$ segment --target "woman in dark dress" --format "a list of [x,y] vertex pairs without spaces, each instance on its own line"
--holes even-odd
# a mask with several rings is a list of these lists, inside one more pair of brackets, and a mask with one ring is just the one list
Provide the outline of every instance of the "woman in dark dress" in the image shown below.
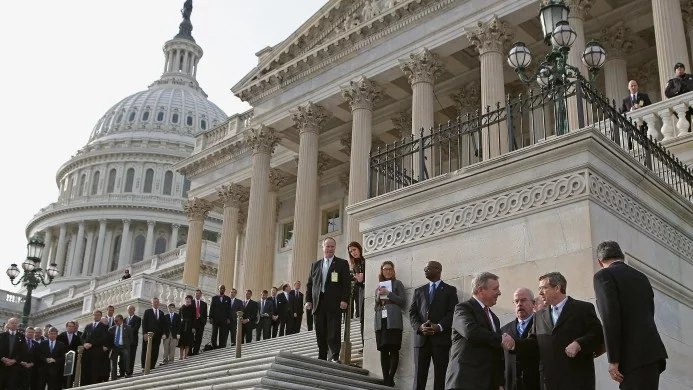
[[[399,362],[399,351],[401,347],[403,327],[402,313],[405,303],[405,290],[401,281],[396,280],[394,266],[391,261],[384,261],[380,267],[379,280],[379,285],[375,293],[375,313],[374,322],[377,348],[380,352],[381,364],[385,386],[394,387],[394,378]],[[385,288],[385,281],[390,281],[391,289]]]
[[185,297],[185,304],[180,308],[181,324],[180,337],[178,342],[179,352],[179,360],[187,358],[191,347],[192,347],[193,343],[192,325],[195,317],[195,308],[192,304],[193,298],[190,294]]
[[349,254],[350,271],[351,271],[353,283],[353,302],[358,308],[356,311],[359,316],[361,331],[362,343],[363,345],[363,340],[364,318],[363,309],[365,298],[365,260],[362,255],[362,247],[358,242],[354,241],[349,244],[347,249]]

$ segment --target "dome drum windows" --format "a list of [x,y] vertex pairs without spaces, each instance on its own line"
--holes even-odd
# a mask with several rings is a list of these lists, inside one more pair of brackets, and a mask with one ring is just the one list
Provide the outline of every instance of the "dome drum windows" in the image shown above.
[[143,193],[152,193],[152,189],[154,177],[154,170],[150,168],[146,170],[145,176],[145,180],[144,184]]
[[147,110],[142,114],[142,121],[147,121],[149,120],[150,112],[151,111]]
[[179,114],[178,113],[174,113],[172,116],[171,122],[175,124],[178,123],[179,118]]
[[130,122],[134,122],[136,117],[136,112],[134,111],[132,112],[131,112],[128,118],[129,123]]
[[201,130],[206,130],[207,127],[206,122],[203,118],[200,122],[200,126]]
[[97,171],[93,173],[91,189],[90,195],[96,195],[98,191],[99,184],[100,178],[100,171]]
[[186,123],[187,126],[192,126],[194,122],[193,121],[193,117],[191,116],[187,116]]
[[107,188],[106,192],[109,194],[114,192],[115,188],[116,176],[117,172],[115,168],[114,168],[109,171],[108,181],[107,184]]
[[172,190],[173,172],[168,170],[165,174],[164,178],[163,191],[163,195],[172,195]]
[[135,172],[134,168],[129,168],[126,173],[125,187],[124,190],[125,193],[131,193],[133,190],[134,176]]

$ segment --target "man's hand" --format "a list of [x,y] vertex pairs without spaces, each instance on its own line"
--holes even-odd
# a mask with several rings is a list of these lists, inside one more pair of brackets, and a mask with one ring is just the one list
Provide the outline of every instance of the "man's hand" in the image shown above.
[[311,302],[307,302],[305,305],[305,308],[308,310],[312,310],[313,307]]
[[390,291],[386,288],[383,287],[379,288],[378,289],[378,295],[381,296],[386,296],[388,295]]
[[278,315],[273,315],[272,318],[273,321],[276,321],[278,319]]
[[168,337],[166,335],[162,335],[162,340],[164,340]]
[[618,382],[621,383],[624,379],[623,375],[620,373],[619,368],[619,363],[617,362],[615,363],[609,363],[609,368],[608,370],[610,375],[613,380]]
[[297,313],[294,313],[293,316],[295,318],[297,318]]
[[104,352],[108,351],[109,350],[108,347],[104,346],[102,347]]
[[358,283],[363,283],[364,279],[364,274],[362,273],[358,273],[354,275]]
[[340,304],[340,309],[345,310],[347,309],[348,305],[348,303],[344,301],[341,301]]
[[504,333],[502,337],[502,347],[508,350],[513,350],[515,347],[515,341],[513,337],[506,333]]
[[55,363],[55,359],[53,358],[47,358],[46,361],[48,363]]
[[[92,345],[91,343],[84,343],[84,345],[83,345],[85,349],[91,349]],[[145,339],[146,341],[146,336]]]
[[581,349],[580,344],[576,341],[574,341],[566,347],[565,351],[567,356],[571,358],[575,357]]
[[247,324],[249,321],[249,319],[243,319],[242,322],[242,324]]
[[180,339],[180,335],[176,335],[176,339],[179,340]]

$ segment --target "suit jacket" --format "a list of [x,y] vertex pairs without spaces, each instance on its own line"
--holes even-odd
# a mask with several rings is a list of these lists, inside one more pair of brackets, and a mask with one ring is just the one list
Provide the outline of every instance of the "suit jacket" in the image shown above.
[[[516,355],[504,350],[505,368],[505,390],[518,390],[518,383],[522,385],[521,389],[528,390],[540,390],[539,371],[539,363],[536,356],[524,359],[517,359]],[[519,320],[516,318],[502,327],[500,332],[506,333],[515,339],[527,339],[535,317],[534,315],[526,322],[523,334],[518,334],[517,328]]]
[[[56,339],[53,351],[50,351],[50,340],[43,340],[38,347],[38,356],[42,363],[42,371],[54,380],[58,379],[62,380],[62,376],[64,368],[66,349],[64,344]],[[50,364],[46,362],[47,357],[55,359],[55,362]],[[102,324],[105,328],[107,326]]]
[[233,299],[233,303],[231,298],[229,298],[229,304],[231,315],[231,323],[236,323],[237,321],[237,312],[239,311],[243,311],[243,300],[236,298]]
[[108,345],[108,326],[102,323],[100,321],[94,329],[93,322],[88,324],[85,328],[82,340],[84,343],[88,343],[92,344],[92,348],[89,350],[98,350],[102,347]]
[[25,346],[23,355],[20,357],[20,361],[28,363],[34,363],[34,364],[38,363],[38,348],[41,343],[32,340],[31,349],[27,344],[27,339],[25,338],[24,342]]
[[[226,323],[226,321],[231,319],[232,315],[231,308],[230,304],[231,298],[227,296],[221,296],[217,295],[217,296],[212,297],[211,304],[209,311],[209,316],[210,320],[214,323]],[[201,314],[202,312],[202,304],[201,306]]]
[[[258,316],[259,306],[258,302],[254,301],[251,298],[243,309],[244,314],[243,319],[249,319],[249,324],[254,324],[258,322]],[[243,304],[243,302],[240,303]]]
[[[26,351],[27,346],[24,334],[20,333],[19,331],[15,331],[14,337],[14,341],[11,351],[10,348],[10,335],[9,331],[4,331],[6,332],[0,333],[0,358],[7,358],[19,361]],[[0,367],[5,367],[4,364],[0,364]]]
[[[576,390],[595,390],[594,354],[601,348],[603,341],[603,334],[602,327],[592,303],[576,300],[569,296],[554,327],[549,306],[536,313],[534,322],[528,338],[524,340],[516,340],[516,350],[519,360],[539,356],[540,383],[547,389]],[[569,358],[565,352],[565,348],[574,341],[578,341],[582,349],[574,358]]]
[[62,342],[66,348],[66,351],[73,351],[77,352],[78,347],[83,343],[77,333],[73,333],[71,343],[68,339],[68,332],[62,332],[57,336],[56,340]]
[[631,94],[625,97],[622,102],[621,112],[626,113],[630,111],[634,104],[634,103],[638,103],[642,102],[641,108],[652,104],[649,97],[646,93],[638,92],[636,95],[636,100],[633,102]]
[[134,337],[134,343],[131,345],[138,345],[139,341],[139,332],[142,322],[142,318],[136,315],[133,315],[131,319],[127,318],[128,317],[124,318],[124,323],[128,325],[132,328],[132,333]]
[[495,331],[491,326],[482,307],[475,298],[471,299],[456,305],[452,326],[452,344],[449,364],[446,374],[445,389],[494,389],[504,385],[504,358],[499,318],[492,312]]
[[[193,320],[193,325],[196,327],[204,327],[204,326],[207,322],[208,312],[208,308],[207,303],[201,300],[200,301],[200,317]],[[192,303],[193,309],[194,307],[196,311],[196,301],[197,300],[193,299]]]
[[[132,328],[127,325],[123,323],[122,326],[122,346],[129,348],[132,344],[135,337],[132,332]],[[107,347],[112,348],[115,346],[115,338],[117,326],[115,325],[107,329],[110,334]]]
[[652,287],[646,276],[623,262],[614,262],[608,267],[597,272],[594,277],[594,285],[597,307],[602,320],[604,330],[606,350],[609,362],[613,363],[618,362],[620,372],[624,374],[643,366],[659,361],[663,362],[667,358],[667,354],[654,320],[654,296]]
[[181,326],[182,320],[180,314],[176,313],[173,313],[173,320],[171,320],[171,314],[166,312],[165,317],[163,335],[174,338],[181,333]]
[[142,333],[143,337],[149,332],[153,332],[155,337],[159,337],[163,334],[165,327],[165,321],[166,321],[164,312],[160,309],[157,309],[159,313],[158,321],[153,308],[150,308],[145,310],[142,320]]
[[301,318],[303,314],[304,310],[304,294],[299,291],[296,294],[296,290],[291,290],[290,294],[289,304],[292,318],[294,313],[297,314],[297,318]]
[[[416,335],[414,341],[414,347],[421,347],[430,341],[433,345],[448,346],[452,344],[451,338],[452,332],[451,330],[455,308],[459,301],[456,288],[441,281],[437,287],[433,302],[429,302],[429,283],[420,287],[415,290],[411,305],[409,309],[409,316],[411,325]],[[422,324],[428,320],[443,327],[443,331],[432,336],[424,336],[419,330]]]
[[268,297],[265,301],[263,306],[261,300],[256,303],[257,305],[258,321],[265,319],[271,320],[271,318],[275,313],[275,309],[274,305],[273,300]]
[[277,302],[276,313],[281,321],[286,321],[293,317],[293,313],[292,309],[290,305],[290,295],[289,297],[283,292],[277,294]]
[[[351,287],[351,278],[349,268],[349,263],[345,260],[334,256],[327,273],[327,280],[323,281],[322,271],[324,259],[319,259],[312,264],[306,287],[307,288],[306,301],[312,303],[312,310],[314,314],[318,309],[333,313],[341,313],[340,302],[348,302],[349,298],[349,290]],[[325,286],[325,292],[322,297],[322,302],[320,298],[323,282]],[[337,282],[333,282],[332,278],[333,273],[336,273]]]

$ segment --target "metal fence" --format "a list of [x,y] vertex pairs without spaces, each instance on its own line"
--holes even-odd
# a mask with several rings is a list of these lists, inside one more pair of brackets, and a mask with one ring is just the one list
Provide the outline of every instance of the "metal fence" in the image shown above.
[[487,107],[485,112],[469,113],[445,124],[406,137],[372,151],[370,158],[369,197],[375,197],[413,184],[421,181],[457,170],[497,156],[535,144],[551,136],[559,136],[573,130],[591,126],[605,134],[611,141],[689,200],[693,200],[693,172],[657,141],[647,135],[647,123],[639,127],[609,103],[607,98],[585,80],[580,78],[565,86],[558,86],[551,89],[531,90],[526,94],[513,98],[509,97],[504,104],[498,103],[495,108]]

